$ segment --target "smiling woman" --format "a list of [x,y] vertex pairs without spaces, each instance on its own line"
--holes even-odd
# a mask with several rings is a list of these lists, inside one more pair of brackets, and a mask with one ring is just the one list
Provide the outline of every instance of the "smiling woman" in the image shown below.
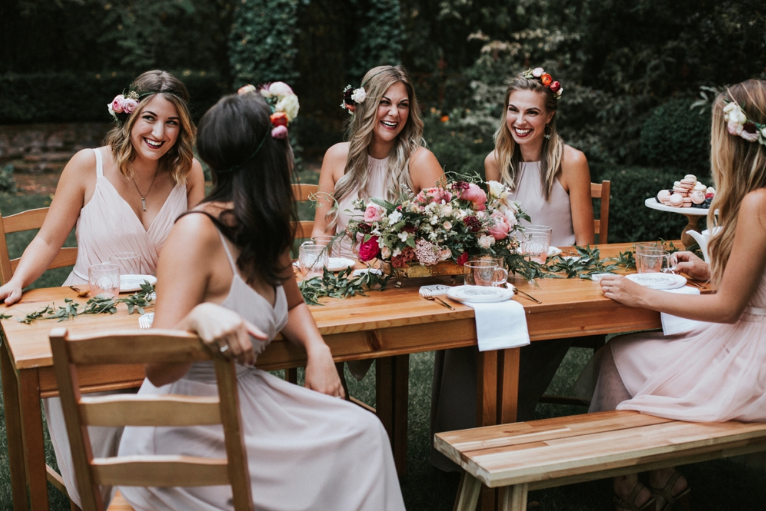
[[[23,289],[40,276],[56,255],[76,223],[78,252],[75,267],[64,285],[86,284],[89,266],[112,261],[119,251],[139,254],[141,274],[154,274],[162,247],[176,218],[190,206],[196,205],[204,196],[204,178],[200,164],[193,158],[192,147],[196,130],[191,121],[187,105],[189,96],[184,84],[164,71],[149,71],[138,77],[132,84],[128,93],[119,95],[107,106],[117,125],[107,134],[105,147],[81,150],[69,161],[62,174],[44,224],[24,253],[12,279],[0,288],[0,299],[8,305],[20,300]],[[71,500],[79,506],[80,501],[59,397],[44,400],[47,421],[58,463]],[[115,456],[122,430],[114,428],[92,428],[90,433],[94,456],[101,457]],[[120,273],[134,273],[136,268],[120,267]],[[107,501],[111,488],[103,487],[102,491]]]

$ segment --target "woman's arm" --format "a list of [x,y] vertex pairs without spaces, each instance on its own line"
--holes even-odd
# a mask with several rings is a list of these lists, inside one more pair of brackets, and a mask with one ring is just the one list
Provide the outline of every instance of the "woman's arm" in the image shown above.
[[[331,396],[344,397],[344,392],[328,346],[324,341],[319,331],[308,307],[305,303],[296,282],[292,268],[288,268],[292,276],[283,285],[286,295],[289,310],[288,323],[282,331],[283,335],[295,344],[303,346],[307,354],[308,360],[305,373],[305,387]],[[286,259],[289,263],[289,254]]]
[[496,158],[496,154],[494,150],[488,154],[484,161],[485,171],[485,181],[491,181],[502,182],[500,168]]
[[691,319],[710,322],[727,323],[735,323],[738,319],[763,280],[764,271],[766,267],[766,189],[761,189],[747,194],[741,205],[731,255],[727,264],[717,293],[710,295],[681,295],[648,289],[619,276],[605,276],[600,283],[605,296],[630,306],[642,307]]
[[560,182],[568,193],[570,198],[571,213],[576,244],[582,246],[591,245],[595,243],[593,206],[590,189],[590,174],[586,156],[580,151],[565,145]]
[[410,159],[409,168],[410,177],[414,187],[413,193],[419,193],[422,189],[435,187],[439,183],[444,181],[444,171],[433,153],[424,147],[420,147],[415,152]]
[[191,209],[201,202],[205,195],[205,188],[204,173],[200,164],[196,159],[193,159],[191,171],[187,177],[187,208]]
[[333,229],[328,226],[328,222],[326,216],[334,206],[334,202],[331,198],[335,190],[335,184],[344,174],[348,153],[349,143],[339,143],[331,147],[325,154],[320,172],[319,185],[314,223],[311,237],[331,235],[335,235]]
[[36,280],[48,267],[58,253],[75,224],[84,205],[86,188],[95,181],[96,158],[92,150],[88,149],[79,152],[68,162],[61,176],[47,216],[41,229],[25,250],[18,266],[11,280],[0,288],[0,300],[4,299],[6,306],[16,302],[21,298],[22,289]]

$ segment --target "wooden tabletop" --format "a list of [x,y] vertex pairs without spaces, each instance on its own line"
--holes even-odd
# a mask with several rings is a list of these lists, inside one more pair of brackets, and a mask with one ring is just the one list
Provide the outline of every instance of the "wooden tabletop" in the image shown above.
[[[311,310],[321,332],[330,346],[336,359],[373,358],[386,351],[385,340],[370,334],[376,331],[396,331],[399,327],[424,328],[434,335],[410,336],[409,345],[401,348],[409,353],[475,344],[474,310],[469,307],[450,301],[456,310],[452,311],[435,302],[424,300],[419,296],[417,282],[413,281],[398,289],[391,285],[384,291],[368,291],[367,295],[341,299],[322,299],[323,306],[312,306]],[[512,284],[543,302],[538,304],[518,294],[514,299],[524,306],[532,340],[548,339],[608,332],[611,324],[618,323],[621,331],[646,328],[649,323],[659,325],[659,316],[656,312],[626,307],[604,297],[598,284],[591,280],[573,279],[538,279],[535,285],[517,278]],[[50,303],[62,306],[66,297],[84,304],[88,298],[77,298],[76,293],[65,287],[32,290],[25,293],[20,302],[0,311],[15,316],[2,321],[15,369],[52,366],[52,360],[48,336],[53,327],[67,327],[79,333],[97,332],[106,329],[123,329],[138,328],[138,314],[128,315],[125,303],[118,305],[116,314],[84,315],[60,323],[49,320],[38,320],[28,325],[15,320]],[[278,337],[259,358],[258,366],[268,369],[296,366],[305,356],[301,349]],[[614,244],[601,247],[601,257],[611,256],[630,248],[632,244]],[[358,346],[351,348],[351,338],[361,340],[369,348],[360,355]]]

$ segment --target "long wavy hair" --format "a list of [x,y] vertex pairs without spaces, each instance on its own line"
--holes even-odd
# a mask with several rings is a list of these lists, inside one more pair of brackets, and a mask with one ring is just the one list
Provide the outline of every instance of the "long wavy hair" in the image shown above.
[[208,164],[213,176],[213,189],[201,203],[222,202],[233,202],[233,207],[223,212],[218,219],[211,218],[224,235],[241,251],[236,264],[251,284],[257,277],[275,287],[283,282],[285,268],[282,257],[292,245],[297,217],[291,185],[293,161],[288,139],[276,139],[271,136],[270,108],[258,92],[242,95],[227,95],[206,112],[200,121],[197,148],[200,158]]
[[131,141],[131,131],[145,106],[155,95],[160,94],[174,105],[178,111],[180,130],[176,143],[160,158],[158,172],[168,172],[177,184],[185,181],[192,168],[193,148],[196,131],[188,106],[189,94],[183,83],[168,72],[153,69],[142,74],[131,84],[131,89],[142,96],[137,108],[124,123],[117,125],[107,133],[104,144],[110,146],[120,172],[126,177],[130,178],[134,175],[130,165],[136,155],[136,150]]
[[[368,154],[367,149],[372,140],[378,109],[383,95],[394,84],[400,82],[404,84],[408,94],[410,106],[408,120],[397,138],[389,156],[387,187],[387,199],[392,199],[402,193],[404,186],[413,190],[413,185],[409,173],[409,159],[418,148],[425,145],[423,138],[423,122],[420,116],[420,110],[413,85],[405,69],[401,66],[378,66],[368,71],[363,78],[363,85],[367,92],[366,100],[358,105],[354,115],[350,117],[347,127],[347,138],[349,142],[349,150],[343,177],[336,183],[334,198],[338,202],[358,189],[360,197],[368,197]],[[331,219],[333,225],[337,220],[337,210]]]
[[522,160],[520,148],[514,139],[507,125],[507,114],[510,96],[514,91],[527,90],[543,95],[545,100],[544,105],[547,112],[555,112],[547,128],[550,139],[543,138],[540,160],[541,164],[541,184],[545,199],[549,200],[555,177],[560,169],[563,156],[564,142],[558,134],[556,126],[556,114],[558,103],[555,94],[545,87],[538,80],[525,78],[520,74],[509,84],[505,95],[502,112],[498,128],[494,136],[495,144],[495,157],[500,169],[502,182],[515,190]]
[[744,196],[754,190],[766,187],[766,147],[756,142],[749,142],[740,137],[729,133],[723,111],[727,101],[736,101],[744,111],[749,120],[762,124],[766,123],[766,80],[748,80],[731,87],[717,96],[712,108],[711,165],[716,192],[708,214],[708,226],[716,225],[715,211],[719,212],[717,224],[720,228],[711,238],[708,245],[711,259],[711,271],[713,284],[719,285],[732,249],[738,218],[739,209]]

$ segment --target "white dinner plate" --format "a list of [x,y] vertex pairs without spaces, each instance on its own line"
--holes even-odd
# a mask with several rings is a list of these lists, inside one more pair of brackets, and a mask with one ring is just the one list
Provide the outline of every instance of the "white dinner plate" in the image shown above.
[[632,274],[627,276],[628,279],[641,285],[652,289],[665,290],[681,288],[686,285],[687,279],[681,275],[662,273],[644,273],[640,274]]
[[157,282],[156,277],[149,275],[139,275],[132,274],[128,275],[120,275],[120,293],[129,292],[141,291],[141,285],[146,281],[153,285]]
[[348,258],[338,257],[331,257],[328,261],[328,265],[327,269],[330,271],[335,272],[344,270],[349,267],[352,267],[357,263],[353,260]]
[[549,246],[548,251],[548,255],[549,257],[553,257],[558,255],[562,253],[562,250],[558,248],[553,246]]
[[485,303],[505,301],[510,299],[514,296],[515,290],[512,286],[510,288],[483,286],[478,286],[464,285],[450,288],[447,292],[447,296],[452,299],[461,302]]

